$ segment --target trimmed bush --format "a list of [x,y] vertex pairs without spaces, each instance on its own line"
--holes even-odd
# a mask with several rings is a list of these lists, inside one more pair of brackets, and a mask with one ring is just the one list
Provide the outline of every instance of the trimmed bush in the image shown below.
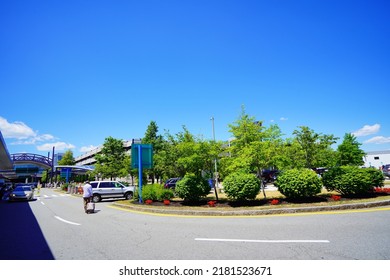
[[383,187],[384,185],[385,178],[383,173],[381,170],[373,168],[368,168],[364,171],[367,172],[371,178],[373,188],[374,187]]
[[162,185],[157,192],[158,200],[164,201],[162,200],[170,200],[174,197],[174,193],[173,190],[169,189],[165,189]]
[[323,178],[323,183],[328,191],[336,191],[343,195],[365,195],[373,191],[373,187],[383,186],[384,182],[384,178],[380,171],[370,168],[362,168],[354,166],[342,166],[333,168],[324,173]]
[[[168,199],[168,200],[173,199],[174,195],[173,191],[169,189],[164,189],[163,185],[154,184],[153,185],[149,185],[143,186],[142,191],[142,197],[145,202],[145,200],[162,201]],[[138,187],[134,196],[135,201],[139,199]]]
[[197,176],[193,174],[186,174],[181,180],[177,182],[175,189],[176,194],[181,198],[188,201],[195,202],[208,195],[210,191],[210,187],[207,180],[200,176]]
[[260,190],[261,183],[259,179],[255,175],[238,172],[233,173],[225,178],[223,184],[224,188],[224,192],[225,192],[228,198],[236,200],[244,200],[255,199]]
[[154,201],[158,199],[158,186],[154,185],[147,185],[142,187],[142,198],[145,202],[145,200],[150,200]]
[[284,172],[277,177],[276,184],[280,192],[288,198],[297,199],[313,197],[314,196],[321,192],[322,186],[322,181],[314,171],[309,169],[292,169]]

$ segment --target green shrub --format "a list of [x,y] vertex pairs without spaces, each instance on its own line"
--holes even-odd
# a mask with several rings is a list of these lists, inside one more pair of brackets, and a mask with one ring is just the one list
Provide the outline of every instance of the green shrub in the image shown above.
[[167,200],[171,200],[174,196],[174,192],[170,189],[165,189],[162,185],[159,189],[157,196],[158,196],[158,200],[162,200],[160,201]]
[[145,185],[147,186],[143,186],[142,191],[142,198],[144,201],[149,199],[150,200],[154,200],[152,201],[158,200],[158,191],[157,186],[153,185]]
[[378,169],[372,168],[368,168],[364,170],[370,175],[372,183],[372,187],[383,187],[384,185],[385,178],[382,171]]
[[276,183],[280,192],[288,198],[296,199],[313,197],[314,196],[321,192],[322,186],[322,181],[314,171],[309,169],[292,169],[281,173],[278,177]]
[[233,173],[225,178],[223,184],[224,188],[224,192],[225,192],[228,198],[236,200],[242,200],[255,199],[260,190],[261,182],[256,176],[252,174],[248,174],[240,172],[235,172],[237,173]]
[[[168,200],[173,199],[174,195],[173,191],[169,189],[165,189],[162,185],[156,184],[151,184],[149,185],[143,186],[142,191],[142,197],[144,201],[149,199],[155,201],[162,201],[168,199]],[[139,200],[139,196],[138,187],[134,195],[134,200]]]
[[210,191],[210,187],[207,180],[200,176],[197,176],[193,174],[186,174],[181,180],[177,182],[175,189],[176,194],[181,198],[185,200],[191,201],[193,202],[198,201],[203,197],[204,197],[208,195]]
[[370,168],[362,168],[354,166],[342,166],[333,168],[326,172],[323,176],[323,183],[328,191],[336,191],[343,195],[365,195],[371,192],[374,187],[383,186],[384,182],[384,178],[380,171]]

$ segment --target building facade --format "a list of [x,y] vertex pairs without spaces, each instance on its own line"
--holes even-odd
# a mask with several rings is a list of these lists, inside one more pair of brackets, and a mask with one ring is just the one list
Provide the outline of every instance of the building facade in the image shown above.
[[[98,146],[100,147],[94,149],[75,158],[75,161],[76,165],[94,165],[96,162],[94,156],[100,152],[102,148],[102,146]],[[131,152],[131,148],[132,140],[124,140],[123,142],[123,146],[126,152],[126,153],[130,154]]]
[[379,151],[367,152],[365,157],[363,158],[365,167],[373,167],[378,168],[382,166],[383,165],[390,164],[390,150],[387,150],[383,151]]

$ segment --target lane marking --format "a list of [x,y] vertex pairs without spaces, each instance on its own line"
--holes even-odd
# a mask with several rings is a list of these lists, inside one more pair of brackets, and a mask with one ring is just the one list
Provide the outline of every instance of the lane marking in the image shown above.
[[40,203],[43,205],[45,205],[45,203],[41,201]]
[[251,243],[330,243],[330,241],[328,240],[256,240],[236,239],[222,239],[204,238],[195,238],[195,241],[199,241],[218,242],[232,242]]
[[71,224],[72,225],[76,225],[80,226],[81,224],[69,221],[66,220],[61,218],[62,217],[55,216],[54,217],[60,221],[64,222],[65,223]]

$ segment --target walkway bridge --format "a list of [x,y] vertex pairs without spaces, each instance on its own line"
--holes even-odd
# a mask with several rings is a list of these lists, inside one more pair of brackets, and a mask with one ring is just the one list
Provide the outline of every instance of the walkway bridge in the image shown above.
[[36,154],[28,153],[17,153],[15,154],[11,154],[11,160],[12,160],[14,164],[33,164],[38,165],[44,168],[52,168],[53,166],[53,162],[51,158],[44,156]]

